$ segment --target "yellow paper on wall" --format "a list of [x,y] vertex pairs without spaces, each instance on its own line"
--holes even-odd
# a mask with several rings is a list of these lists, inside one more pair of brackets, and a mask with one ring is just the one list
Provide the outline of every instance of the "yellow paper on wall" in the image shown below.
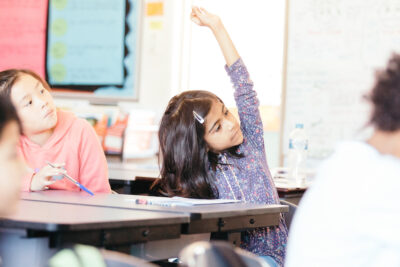
[[163,15],[163,11],[164,3],[162,2],[150,2],[146,4],[146,15],[149,16],[161,16]]

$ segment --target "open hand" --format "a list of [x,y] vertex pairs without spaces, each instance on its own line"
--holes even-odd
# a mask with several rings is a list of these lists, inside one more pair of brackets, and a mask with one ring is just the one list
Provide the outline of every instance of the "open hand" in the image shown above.
[[208,12],[203,8],[197,7],[192,7],[191,18],[192,21],[200,26],[206,26],[212,29],[215,29],[218,25],[222,24],[220,18],[216,15],[212,14]]

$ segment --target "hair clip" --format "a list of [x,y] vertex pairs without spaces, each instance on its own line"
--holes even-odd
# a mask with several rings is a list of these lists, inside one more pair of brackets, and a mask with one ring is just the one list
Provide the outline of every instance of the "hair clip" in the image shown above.
[[200,123],[203,124],[204,122],[204,120],[197,112],[193,111],[194,118]]

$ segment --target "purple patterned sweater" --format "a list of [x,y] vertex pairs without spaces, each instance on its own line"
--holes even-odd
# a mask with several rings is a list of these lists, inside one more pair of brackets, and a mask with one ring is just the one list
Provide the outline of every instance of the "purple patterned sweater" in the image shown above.
[[[258,108],[259,102],[256,93],[253,89],[253,84],[249,77],[248,72],[242,60],[238,59],[232,66],[225,68],[232,81],[235,91],[234,95],[239,114],[244,140],[240,146],[238,152],[243,153],[245,157],[241,158],[234,158],[225,153],[219,156],[219,161],[230,165],[219,165],[215,174],[215,185],[218,190],[219,198],[236,199],[252,203],[279,204],[279,198],[268,167],[265,152],[263,133],[263,126]],[[258,255],[267,255],[273,257],[281,267],[283,266],[288,232],[285,222],[282,216],[281,217],[279,226],[274,227],[260,228],[243,232],[242,237],[241,247]]]

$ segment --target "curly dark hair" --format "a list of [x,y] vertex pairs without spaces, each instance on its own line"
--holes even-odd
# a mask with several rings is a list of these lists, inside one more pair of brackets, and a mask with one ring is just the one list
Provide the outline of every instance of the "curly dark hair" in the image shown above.
[[376,73],[376,82],[368,98],[373,103],[373,111],[369,123],[379,130],[390,132],[392,132],[400,129],[400,55],[395,53],[394,53],[389,60],[386,68]]

